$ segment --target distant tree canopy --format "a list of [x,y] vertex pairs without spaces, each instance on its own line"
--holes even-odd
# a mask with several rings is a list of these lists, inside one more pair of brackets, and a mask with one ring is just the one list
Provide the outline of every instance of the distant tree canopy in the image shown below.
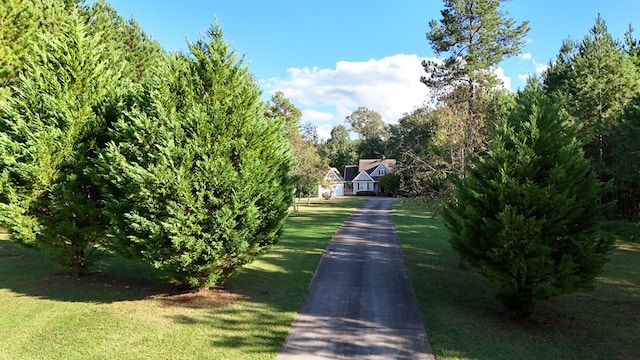
[[292,154],[296,161],[291,173],[297,196],[309,196],[316,189],[322,178],[327,171],[328,165],[327,161],[321,156],[317,142],[317,134],[314,127],[309,124],[301,125],[302,112],[286,98],[282,92],[278,91],[272,96],[271,101],[265,105],[265,113],[266,117],[275,121],[279,121],[283,122],[286,128],[288,142],[291,148]]

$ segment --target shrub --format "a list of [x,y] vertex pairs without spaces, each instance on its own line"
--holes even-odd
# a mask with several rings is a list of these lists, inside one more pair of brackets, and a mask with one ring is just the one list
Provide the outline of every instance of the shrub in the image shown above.
[[358,191],[356,194],[356,196],[376,196],[376,193],[372,191],[366,191],[362,190],[364,191]]

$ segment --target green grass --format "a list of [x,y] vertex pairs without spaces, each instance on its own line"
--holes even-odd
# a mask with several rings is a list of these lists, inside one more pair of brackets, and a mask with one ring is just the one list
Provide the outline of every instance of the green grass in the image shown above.
[[289,216],[280,242],[270,252],[246,267],[223,288],[194,293],[177,293],[165,273],[117,257],[105,255],[85,278],[72,279],[57,271],[54,264],[45,253],[20,248],[4,237],[0,242],[0,359],[273,359],[282,346],[323,250],[335,232],[362,199],[334,199],[329,201],[314,200],[311,205],[300,205],[300,211]]
[[574,294],[539,302],[533,317],[523,322],[512,319],[493,297],[494,286],[472,270],[458,269],[459,258],[448,243],[449,234],[441,221],[431,211],[411,200],[401,200],[394,205],[394,217],[399,237],[430,341],[439,360],[450,359],[640,359],[640,244],[621,239],[602,276],[598,278],[593,291]]

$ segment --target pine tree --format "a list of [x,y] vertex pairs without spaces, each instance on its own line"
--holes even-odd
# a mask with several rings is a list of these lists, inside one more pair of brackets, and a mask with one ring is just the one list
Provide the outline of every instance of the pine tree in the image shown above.
[[116,12],[114,8],[104,0],[99,0],[91,4],[81,7],[81,13],[87,24],[89,34],[101,33],[105,45],[110,51],[103,56],[119,62],[114,64],[122,72],[122,76],[139,83],[147,70],[153,68],[155,64],[163,59],[166,54],[158,42],[149,38],[140,26],[134,19],[126,20]]
[[288,174],[293,164],[282,123],[265,119],[259,89],[249,75],[246,68],[223,38],[222,29],[215,24],[208,33],[208,38],[189,44],[190,55],[176,54],[155,69],[143,80],[136,104],[110,131],[113,141],[102,153],[95,176],[101,184],[105,200],[105,210],[110,220],[110,246],[118,253],[172,272],[178,280],[194,288],[222,283],[241,266],[251,261],[276,242],[292,201],[293,189]]
[[425,60],[422,64],[427,74],[420,79],[436,96],[438,101],[449,107],[449,111],[455,113],[455,120],[461,124],[460,131],[449,135],[458,146],[455,157],[460,159],[459,172],[465,172],[467,154],[473,154],[480,150],[484,140],[485,130],[488,126],[484,112],[484,105],[490,94],[499,82],[493,70],[503,58],[517,55],[524,44],[524,38],[529,30],[527,21],[517,25],[513,19],[508,17],[508,12],[501,10],[501,4],[506,0],[444,0],[445,9],[441,11],[442,18],[438,22],[433,20],[429,23],[430,31],[425,35],[437,56],[448,52],[448,57],[441,60]]
[[108,63],[101,59],[104,49],[99,34],[90,38],[76,11],[72,11],[60,25],[60,33],[44,34],[26,61],[26,70],[21,77],[15,94],[0,110],[0,173],[2,177],[0,193],[0,222],[12,232],[12,238],[20,243],[50,250],[59,256],[61,263],[74,275],[81,275],[87,264],[87,253],[91,252],[95,243],[100,240],[105,228],[98,191],[85,173],[98,146],[97,140],[104,132],[105,126],[102,114],[113,84],[118,82],[118,74],[111,71]]
[[612,247],[611,241],[598,236],[598,223],[601,211],[598,206],[599,186],[588,161],[584,159],[580,144],[567,126],[566,117],[554,104],[546,100],[539,81],[531,80],[525,90],[518,94],[518,104],[509,120],[503,122],[488,146],[486,156],[475,159],[465,178],[457,180],[453,199],[447,206],[443,214],[447,226],[452,232],[451,243],[455,250],[485,276],[499,284],[498,299],[519,317],[527,317],[532,313],[535,301],[589,287],[602,268]]
[[[548,93],[563,101],[566,109],[575,120],[578,127],[577,137],[582,142],[586,157],[591,161],[601,182],[621,186],[617,177],[626,175],[627,171],[619,167],[620,160],[616,151],[620,139],[616,139],[616,130],[620,125],[625,107],[640,90],[640,73],[633,63],[632,58],[610,34],[604,21],[599,15],[588,35],[580,42],[565,41],[557,60],[545,73],[545,87]],[[617,199],[617,193],[603,195],[603,202]],[[627,206],[619,201],[616,207],[620,210]],[[615,169],[622,170],[622,173],[616,173]]]

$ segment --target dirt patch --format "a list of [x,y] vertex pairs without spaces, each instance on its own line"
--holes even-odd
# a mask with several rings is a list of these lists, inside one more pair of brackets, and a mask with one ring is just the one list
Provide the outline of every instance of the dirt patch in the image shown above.
[[165,294],[151,297],[161,301],[166,306],[178,306],[198,308],[207,307],[224,307],[240,300],[246,299],[247,297],[230,291],[224,287],[218,286],[209,288],[195,291],[184,292],[173,294]]

